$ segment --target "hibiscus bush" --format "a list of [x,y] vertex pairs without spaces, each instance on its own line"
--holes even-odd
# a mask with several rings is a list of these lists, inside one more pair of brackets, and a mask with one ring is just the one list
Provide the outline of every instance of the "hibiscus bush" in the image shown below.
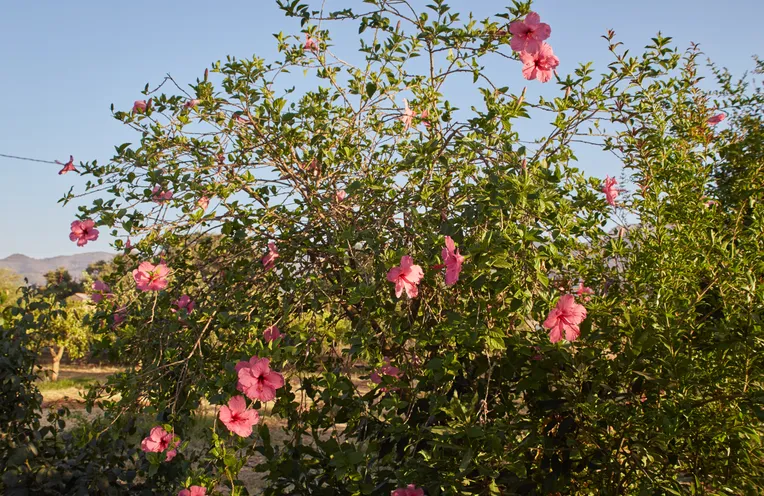
[[[140,414],[155,420],[122,436],[137,449],[136,481],[162,480],[165,489],[199,496],[227,487],[230,494],[248,494],[239,476],[245,465],[265,478],[264,494],[388,495],[487,494],[751,494],[762,488],[762,276],[761,89],[716,70],[717,91],[703,90],[696,47],[680,53],[659,35],[639,57],[629,54],[610,31],[603,38],[613,61],[601,72],[554,56],[554,30],[521,1],[480,22],[454,11],[442,0],[419,6],[407,1],[367,0],[362,7],[329,12],[299,1],[278,1],[286,16],[299,19],[303,33],[277,34],[279,60],[229,58],[215,64],[187,90],[169,79],[113,114],[136,132],[136,142],[119,145],[111,162],[78,165],[96,199],[82,211],[71,240],[98,243],[96,226],[118,237],[116,270],[97,286],[99,309],[93,320],[105,346],[131,367],[89,396],[114,421]],[[328,29],[338,22],[359,31],[359,51],[341,54]],[[611,178],[589,178],[575,166],[582,155],[614,163]],[[509,88],[500,79],[512,71],[528,80],[525,88]],[[205,411],[216,419],[204,436],[192,428]],[[293,87],[297,73],[305,73],[305,91]],[[528,121],[548,123],[531,136]],[[450,81],[461,81],[455,100]]]

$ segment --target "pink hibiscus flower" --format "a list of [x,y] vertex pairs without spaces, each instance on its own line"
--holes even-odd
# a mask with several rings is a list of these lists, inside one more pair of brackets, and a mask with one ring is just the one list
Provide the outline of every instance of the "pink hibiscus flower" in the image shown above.
[[708,126],[709,125],[716,125],[720,123],[726,118],[725,114],[721,113],[719,113],[707,119]]
[[542,83],[548,82],[552,77],[554,71],[559,64],[559,59],[554,54],[551,46],[546,43],[542,43],[540,49],[536,52],[531,53],[527,52],[522,52],[519,54],[520,60],[523,64],[522,72],[525,79],[530,80],[538,79]]
[[152,200],[157,203],[162,203],[171,199],[172,199],[173,193],[172,191],[163,189],[158,185],[152,189]]
[[454,242],[450,236],[445,236],[445,242],[446,246],[442,249],[441,255],[446,268],[445,284],[449,286],[455,284],[458,280],[464,258],[456,248]]
[[269,343],[279,338],[283,337],[283,335],[275,325],[266,328],[263,332],[263,339]]
[[[313,157],[310,162],[305,163],[297,161],[297,165],[300,170],[305,172],[308,175],[312,175],[318,177],[321,175],[321,168],[318,163],[317,158]],[[283,178],[287,176],[282,176]]]
[[185,108],[195,108],[200,102],[200,100],[196,99],[192,99],[185,102],[184,105]]
[[401,488],[391,491],[391,496],[424,496],[424,492],[422,488],[417,488],[414,484],[410,484],[405,488]]
[[525,19],[516,21],[510,23],[509,30],[513,35],[510,45],[512,49],[518,52],[536,53],[540,50],[544,40],[548,39],[551,33],[551,29],[548,24],[540,22],[540,16],[534,12],[529,12]]
[[230,399],[227,406],[222,406],[219,413],[219,418],[228,430],[242,437],[248,437],[252,434],[253,426],[259,422],[259,413],[254,410],[247,410],[246,405],[246,399],[242,396],[236,396]]
[[605,193],[607,202],[614,207],[616,206],[616,200],[621,191],[624,190],[618,188],[617,181],[616,179],[606,175],[603,186],[602,192]]
[[341,202],[345,200],[347,196],[347,194],[345,190],[340,190],[336,192],[335,197],[337,202]]
[[193,485],[186,489],[181,490],[178,494],[178,496],[206,496],[206,488],[201,486]]
[[404,98],[403,100],[405,107],[403,112],[399,119],[404,125],[404,131],[406,131],[412,126],[413,120],[416,115],[414,111],[410,109],[408,101]]
[[275,260],[280,257],[276,246],[274,242],[268,242],[268,248],[269,252],[261,259],[262,263],[267,272],[273,269],[275,265]]
[[72,222],[70,227],[71,231],[69,237],[71,241],[76,241],[77,246],[81,247],[85,245],[90,241],[94,241],[98,239],[99,231],[94,228],[95,224],[93,220],[88,219],[83,221],[76,220]]
[[396,367],[391,365],[389,357],[385,357],[384,360],[385,364],[381,367],[370,374],[370,379],[373,383],[378,384],[382,384],[382,376],[387,375],[392,377],[399,378],[403,375],[400,369]]
[[303,50],[315,52],[318,52],[319,48],[318,44],[316,39],[312,38],[308,33],[305,33],[305,41],[303,46]]
[[55,162],[60,165],[63,165],[63,168],[57,173],[60,175],[65,174],[72,171],[75,172],[79,172],[74,166],[73,161],[73,157],[71,154],[70,157],[69,161],[64,164],[56,160]]
[[145,452],[152,452],[159,453],[167,451],[165,461],[169,461],[173,459],[177,453],[176,447],[180,444],[180,438],[172,433],[168,433],[162,426],[156,426],[151,429],[149,436],[143,439],[141,443],[141,449]]
[[391,282],[395,283],[395,296],[400,298],[404,290],[409,298],[415,298],[418,294],[418,285],[423,277],[424,273],[421,267],[413,264],[413,260],[411,256],[406,255],[401,257],[400,266],[390,269],[387,275],[387,280]]
[[145,112],[148,106],[146,101],[144,100],[135,100],[134,104],[132,109],[133,113],[139,112]]
[[242,360],[234,367],[238,375],[237,389],[245,394],[248,398],[265,402],[274,400],[276,396],[276,390],[284,386],[285,382],[281,374],[270,369],[270,360],[266,358],[260,358],[254,356],[247,362]]
[[543,356],[541,352],[541,348],[538,346],[533,346],[530,348],[536,352],[531,358],[531,359],[535,361],[539,361],[543,359]]
[[169,269],[163,262],[157,265],[153,265],[149,262],[142,262],[132,273],[138,290],[143,291],[158,291],[164,289],[168,286],[168,281]]
[[422,120],[422,124],[427,128],[429,129],[431,126],[431,124],[428,119],[429,119],[429,110],[425,110],[419,114],[419,118]]
[[241,124],[245,124],[249,123],[249,120],[247,116],[243,115],[243,111],[238,111],[233,113],[232,117],[234,118],[236,122]]
[[210,200],[207,196],[203,196],[197,200],[197,206],[203,210],[205,210],[208,208]]
[[167,449],[172,438],[162,426],[155,426],[150,432],[149,436],[143,439],[141,445],[141,449],[145,452],[162,452]]
[[590,301],[590,297],[586,295],[594,294],[594,292],[591,288],[584,286],[584,281],[580,281],[576,294],[586,302]]
[[[193,311],[195,306],[195,302],[187,295],[182,295],[179,299],[172,303],[177,307],[177,310],[185,310],[189,315]],[[175,311],[175,309],[172,310]]]
[[126,307],[121,307],[114,313],[113,318],[113,323],[112,327],[115,328],[119,326],[125,320],[127,311]]
[[564,332],[565,339],[569,341],[574,341],[579,337],[580,333],[579,325],[586,317],[587,313],[585,307],[575,302],[574,296],[569,294],[561,296],[555,308],[551,310],[546,320],[543,322],[543,326],[549,329],[550,341],[555,343],[561,340]]
[[105,283],[99,280],[100,281],[95,281],[92,285],[92,289],[94,292],[91,296],[91,300],[96,303],[100,303],[104,298],[111,298],[114,296],[110,291],[110,287]]

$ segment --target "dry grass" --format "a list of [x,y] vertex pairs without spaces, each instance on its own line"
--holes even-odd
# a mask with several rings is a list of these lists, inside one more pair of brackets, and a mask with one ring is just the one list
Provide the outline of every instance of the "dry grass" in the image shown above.
[[123,370],[116,367],[65,365],[60,367],[59,380],[54,382],[42,378],[38,385],[43,397],[43,407],[46,408],[61,405],[65,405],[71,408],[75,408],[83,402],[83,395],[89,386],[96,383],[104,383],[110,375]]

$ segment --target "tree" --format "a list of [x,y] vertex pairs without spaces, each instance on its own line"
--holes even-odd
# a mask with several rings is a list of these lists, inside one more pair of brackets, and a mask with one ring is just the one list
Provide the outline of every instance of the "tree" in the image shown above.
[[92,263],[86,268],[85,273],[92,279],[102,279],[107,277],[114,272],[114,265],[112,261],[101,260],[96,262]]
[[85,318],[90,312],[87,303],[69,301],[65,305],[50,298],[50,310],[52,317],[42,331],[41,337],[50,344],[48,348],[52,361],[50,380],[57,381],[60,370],[60,363],[65,351],[71,359],[81,358],[89,351],[92,335],[89,327],[85,322]]
[[55,296],[60,301],[67,299],[76,293],[81,293],[83,290],[82,284],[75,281],[67,269],[62,267],[48,272],[44,276],[46,281],[46,285],[42,290],[47,294]]
[[83,291],[82,283],[75,282],[66,269],[60,268],[45,274],[47,285],[30,296],[34,301],[31,306],[38,310],[49,314],[43,327],[39,329],[38,338],[42,343],[47,344],[52,363],[50,380],[57,381],[60,370],[60,363],[66,351],[72,359],[82,357],[87,352],[91,339],[90,327],[85,323],[86,315],[90,314],[89,302],[81,302],[73,298],[75,294]]
[[20,296],[19,289],[24,286],[24,281],[18,274],[8,269],[0,268],[0,315],[5,308],[15,305],[16,300]]

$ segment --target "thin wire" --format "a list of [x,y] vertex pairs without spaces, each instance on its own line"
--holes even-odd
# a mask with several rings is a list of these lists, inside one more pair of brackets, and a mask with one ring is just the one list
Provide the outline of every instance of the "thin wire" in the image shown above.
[[29,161],[45,163],[61,165],[64,165],[60,163],[53,161],[49,161],[17,156],[9,155],[0,153],[0,157],[10,158],[12,159]]

